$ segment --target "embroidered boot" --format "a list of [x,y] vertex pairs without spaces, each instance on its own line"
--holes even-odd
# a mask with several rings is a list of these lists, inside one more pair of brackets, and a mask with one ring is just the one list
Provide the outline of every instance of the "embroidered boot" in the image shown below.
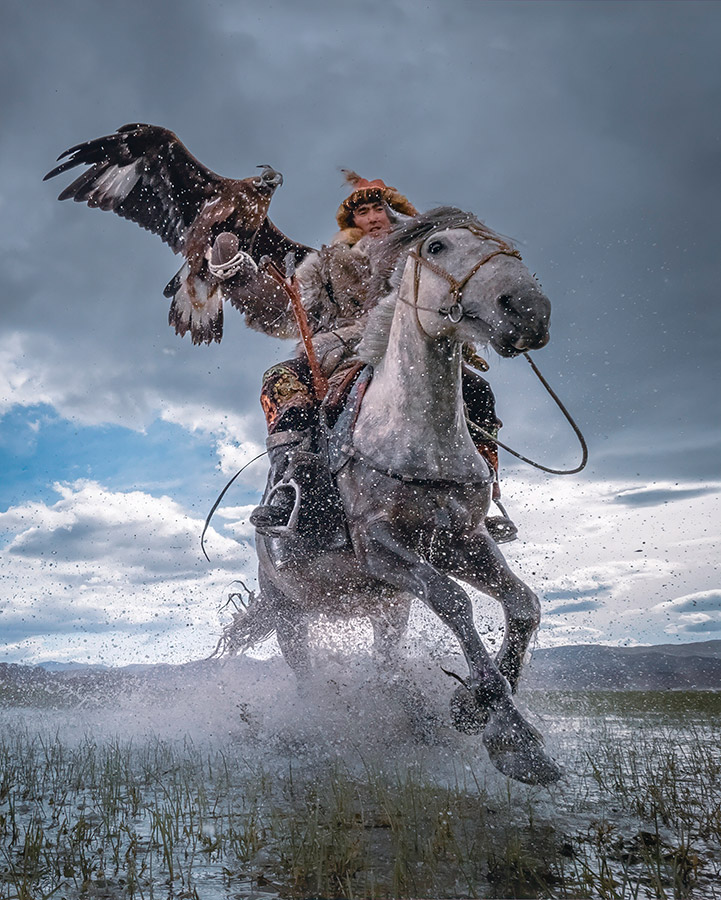
[[301,483],[306,482],[318,465],[318,456],[310,450],[313,439],[311,428],[303,430],[275,432],[267,438],[266,444],[269,451],[270,469],[263,503],[255,508],[250,515],[250,523],[262,534],[273,536],[287,535],[295,531],[300,508]]

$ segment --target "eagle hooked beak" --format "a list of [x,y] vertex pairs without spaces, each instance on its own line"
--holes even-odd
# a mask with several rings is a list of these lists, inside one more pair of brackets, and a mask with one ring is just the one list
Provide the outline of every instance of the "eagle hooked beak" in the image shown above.
[[266,164],[257,166],[263,170],[259,179],[256,179],[257,185],[266,189],[272,191],[283,184],[283,177],[281,173]]

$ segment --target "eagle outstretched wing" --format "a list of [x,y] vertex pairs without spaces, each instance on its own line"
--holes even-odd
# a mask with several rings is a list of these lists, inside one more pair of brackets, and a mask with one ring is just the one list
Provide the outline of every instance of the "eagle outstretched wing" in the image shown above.
[[176,253],[183,251],[189,229],[206,203],[220,193],[227,181],[204,166],[191,154],[173,132],[162,127],[143,124],[130,124],[122,127],[114,134],[76,145],[60,155],[57,160],[68,159],[45,176],[45,181],[82,164],[91,166],[60,193],[58,200],[72,199],[105,210],[110,210],[160,236]]
[[257,261],[264,257],[268,257],[282,269],[289,253],[293,254],[296,266],[311,252],[312,248],[291,240],[266,217],[256,233],[252,242],[252,256]]
[[[241,297],[249,303],[253,285],[257,280],[257,261],[266,254],[279,264],[289,250],[299,261],[312,249],[291,241],[266,219],[272,194],[282,182],[282,175],[266,165],[260,175],[243,179],[225,179],[201,164],[172,131],[158,126],[138,123],[122,126],[116,133],[71,147],[57,159],[64,161],[45,176],[45,181],[80,165],[90,166],[59,194],[59,200],[70,199],[113,212],[156,234],[176,252],[185,256],[185,263],[164,290],[172,300],[168,320],[182,336],[189,330],[194,343],[209,343],[222,337],[224,299]],[[235,261],[233,268],[212,267],[213,248],[220,235],[224,235],[226,258],[229,236],[233,241]]]

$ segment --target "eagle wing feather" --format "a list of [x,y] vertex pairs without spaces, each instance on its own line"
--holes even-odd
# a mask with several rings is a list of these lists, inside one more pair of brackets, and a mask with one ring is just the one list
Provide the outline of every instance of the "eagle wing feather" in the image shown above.
[[[74,145],[58,157],[59,164],[44,176],[45,181],[81,165],[89,166],[59,194],[59,200],[71,199],[121,216],[158,235],[175,252],[185,256],[184,264],[163,292],[172,300],[168,321],[182,337],[189,331],[194,344],[221,340],[223,327],[222,300],[228,299],[245,314],[250,326],[277,335],[276,319],[279,313],[287,315],[287,298],[272,280],[256,270],[261,257],[268,256],[280,267],[289,251],[298,263],[313,249],[289,239],[267,219],[268,204],[282,176],[267,165],[259,178],[226,179],[199,163],[172,131],[159,126],[135,123],[122,126],[116,133]],[[220,268],[210,272],[208,264],[216,239],[224,234],[233,234],[237,242],[240,262],[235,275],[225,275]]]
[[187,232],[207,201],[235,182],[221,177],[200,163],[187,149],[172,131],[159,126],[137,123],[123,126],[115,133],[73,146],[59,156],[58,160],[66,160],[45,175],[45,181],[80,165],[91,166],[60,193],[58,200],[70,199],[113,212],[160,236],[176,253],[183,251]]

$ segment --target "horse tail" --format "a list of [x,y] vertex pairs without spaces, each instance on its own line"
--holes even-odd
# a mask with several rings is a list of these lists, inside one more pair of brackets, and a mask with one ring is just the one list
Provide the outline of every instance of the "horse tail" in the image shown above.
[[239,655],[273,635],[275,628],[276,611],[273,603],[261,595],[253,598],[249,605],[240,607],[233,615],[232,621],[225,626],[215,649],[208,659]]

